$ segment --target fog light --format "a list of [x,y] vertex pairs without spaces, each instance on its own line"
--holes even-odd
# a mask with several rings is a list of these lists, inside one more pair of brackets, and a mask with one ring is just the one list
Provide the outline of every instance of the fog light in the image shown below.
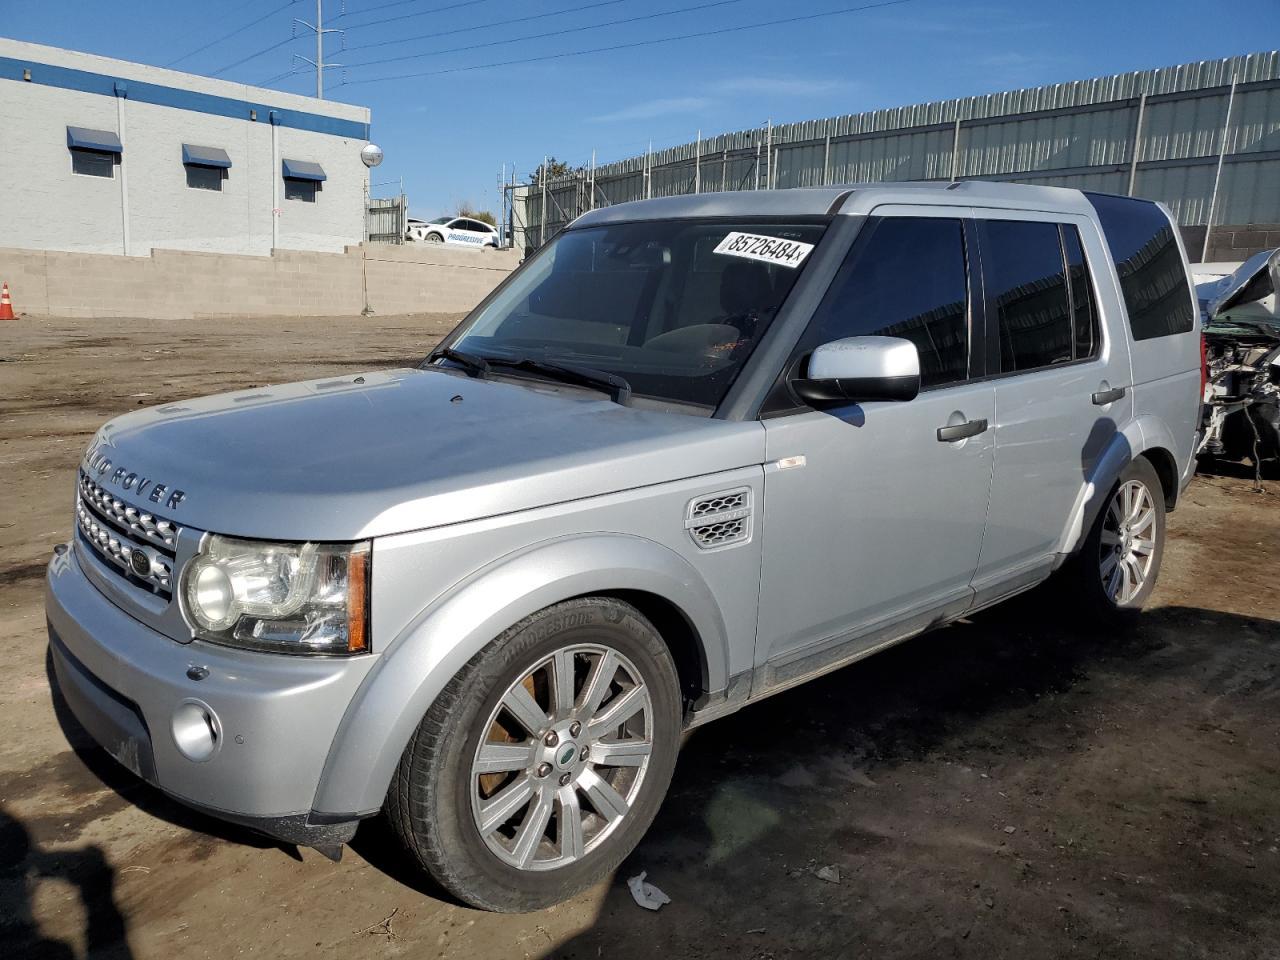
[[174,711],[171,728],[174,741],[180,753],[186,758],[195,762],[202,762],[211,758],[217,750],[222,738],[221,723],[211,708],[198,700],[185,700]]

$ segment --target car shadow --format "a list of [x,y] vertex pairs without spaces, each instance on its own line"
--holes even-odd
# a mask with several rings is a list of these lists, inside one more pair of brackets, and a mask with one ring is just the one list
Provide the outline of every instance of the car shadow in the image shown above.
[[[1269,661],[1280,651],[1280,622],[1186,607],[1154,608],[1133,629],[1119,633],[1044,612],[1063,609],[1052,582],[965,621],[932,633],[744,709],[695,732],[683,750],[669,794],[645,838],[612,878],[592,926],[540,956],[649,959],[656,949],[674,956],[700,942],[697,930],[708,931],[707,956],[943,956],[959,952],[963,929],[934,952],[930,924],[912,929],[914,912],[940,917],[973,894],[966,879],[962,892],[933,876],[922,887],[925,904],[904,896],[902,872],[930,861],[930,840],[910,841],[876,830],[894,814],[877,805],[901,802],[893,788],[898,777],[940,781],[930,800],[943,810],[964,800],[944,778],[979,756],[1005,766],[1079,748],[1057,722],[1038,712],[1037,702],[1089,700],[1095,670],[1153,681],[1164,672],[1201,679],[1221,649],[1221,638],[1246,636],[1266,647]],[[822,855],[867,862],[869,876],[846,878],[842,889],[816,881],[802,851],[814,842],[798,821],[817,807],[830,834]],[[624,880],[643,871],[674,900],[657,915],[635,905]],[[876,930],[820,904],[825,893],[856,887],[859,917],[876,916]],[[779,860],[787,864],[794,888],[780,889],[758,878],[779,876]],[[1094,799],[1099,820],[1113,815],[1115,799],[1103,793]],[[902,851],[883,869],[876,852],[893,847]],[[796,798],[806,790],[821,791],[821,800],[807,806]],[[904,942],[913,935],[923,939],[908,949]],[[1200,643],[1187,640],[1192,623]],[[988,852],[970,851],[975,863]]]

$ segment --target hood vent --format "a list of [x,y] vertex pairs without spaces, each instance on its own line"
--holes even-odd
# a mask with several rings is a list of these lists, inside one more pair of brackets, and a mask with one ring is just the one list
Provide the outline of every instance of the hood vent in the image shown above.
[[750,488],[742,487],[697,498],[689,503],[685,525],[693,540],[701,549],[709,551],[728,547],[750,541],[752,526],[752,492]]

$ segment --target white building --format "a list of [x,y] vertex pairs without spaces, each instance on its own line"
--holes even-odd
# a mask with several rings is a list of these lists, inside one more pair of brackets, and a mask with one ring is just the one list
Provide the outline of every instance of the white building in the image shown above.
[[368,172],[359,155],[369,138],[369,109],[49,47],[0,38],[0,246],[148,256],[153,248],[265,255],[274,248],[332,251],[363,241]]

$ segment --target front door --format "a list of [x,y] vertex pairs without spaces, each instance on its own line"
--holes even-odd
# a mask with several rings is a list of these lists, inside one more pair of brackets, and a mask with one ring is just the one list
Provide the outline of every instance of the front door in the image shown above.
[[769,662],[771,684],[794,682],[834,662],[968,607],[972,594],[970,583],[981,549],[992,465],[994,405],[992,386],[974,380],[971,296],[964,222],[954,209],[910,210],[910,215],[873,217],[865,225],[797,349],[792,365],[801,364],[816,345],[845,337],[878,334],[913,340],[920,354],[923,390],[915,400],[902,403],[880,402],[766,415],[765,538],[756,662]]

